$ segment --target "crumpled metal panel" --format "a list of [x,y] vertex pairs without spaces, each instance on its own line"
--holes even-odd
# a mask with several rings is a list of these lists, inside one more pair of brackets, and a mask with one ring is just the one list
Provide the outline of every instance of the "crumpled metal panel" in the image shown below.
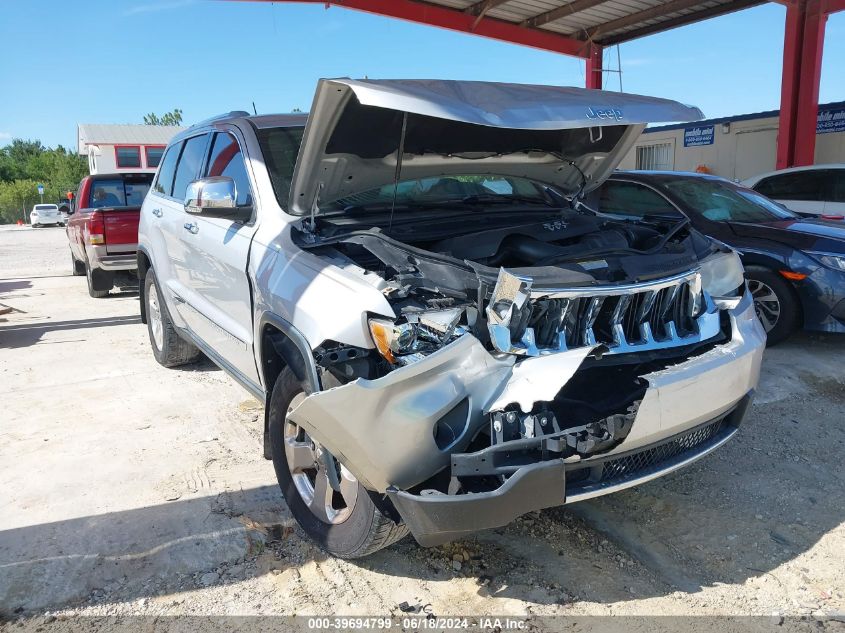
[[453,446],[456,451],[462,449],[483,420],[481,410],[507,380],[515,360],[515,356],[497,358],[489,354],[475,337],[467,335],[418,362],[395,370],[376,380],[358,379],[348,384],[307,396],[288,416],[302,427],[342,462],[367,487],[383,493],[390,485],[403,489],[419,483],[449,464],[450,450],[444,452],[436,445],[433,432],[436,422],[467,398],[470,402],[470,418],[465,431]]

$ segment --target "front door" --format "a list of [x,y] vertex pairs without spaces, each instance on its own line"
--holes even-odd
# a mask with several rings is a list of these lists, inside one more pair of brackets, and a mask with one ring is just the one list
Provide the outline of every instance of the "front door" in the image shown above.
[[[183,279],[186,317],[195,333],[225,361],[240,374],[257,385],[259,381],[253,353],[252,307],[250,284],[246,273],[250,246],[255,229],[254,223],[186,214],[185,227],[181,233],[182,249],[188,266]],[[215,132],[210,141],[210,150],[201,177],[220,176],[232,178],[236,188],[238,206],[253,211],[254,200],[241,143],[232,130]]]

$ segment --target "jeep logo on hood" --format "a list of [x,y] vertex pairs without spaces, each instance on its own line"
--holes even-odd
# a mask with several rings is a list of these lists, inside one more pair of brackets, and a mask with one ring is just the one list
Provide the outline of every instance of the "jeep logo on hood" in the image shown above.
[[588,107],[586,115],[588,119],[604,119],[602,120],[614,119],[618,121],[621,121],[625,118],[621,109],[608,107],[604,108],[594,107]]

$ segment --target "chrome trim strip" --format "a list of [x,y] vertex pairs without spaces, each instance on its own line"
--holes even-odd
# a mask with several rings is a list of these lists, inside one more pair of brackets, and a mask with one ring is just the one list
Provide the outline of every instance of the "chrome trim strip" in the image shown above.
[[[724,445],[737,433],[739,427],[733,427],[726,435],[713,444],[708,445],[705,449],[693,454],[682,454],[680,459],[668,462],[668,466],[664,463],[647,470],[641,475],[615,483],[611,481],[604,485],[600,483],[593,488],[567,495],[565,503],[567,504],[594,498],[636,486],[648,482],[685,467],[700,459]],[[644,450],[648,450],[647,446]]]
[[655,281],[611,286],[560,288],[543,289],[532,287],[530,291],[530,298],[534,299],[543,298],[569,298],[603,296],[641,293],[647,291],[656,291],[685,282],[693,281],[700,272],[698,267],[684,273]]

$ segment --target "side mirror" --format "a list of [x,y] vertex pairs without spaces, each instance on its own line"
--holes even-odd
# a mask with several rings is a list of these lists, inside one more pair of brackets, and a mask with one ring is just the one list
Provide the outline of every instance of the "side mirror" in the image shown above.
[[251,215],[251,208],[237,207],[237,193],[235,183],[230,177],[221,176],[203,178],[192,182],[187,186],[184,208],[187,213],[206,216],[240,220]]

